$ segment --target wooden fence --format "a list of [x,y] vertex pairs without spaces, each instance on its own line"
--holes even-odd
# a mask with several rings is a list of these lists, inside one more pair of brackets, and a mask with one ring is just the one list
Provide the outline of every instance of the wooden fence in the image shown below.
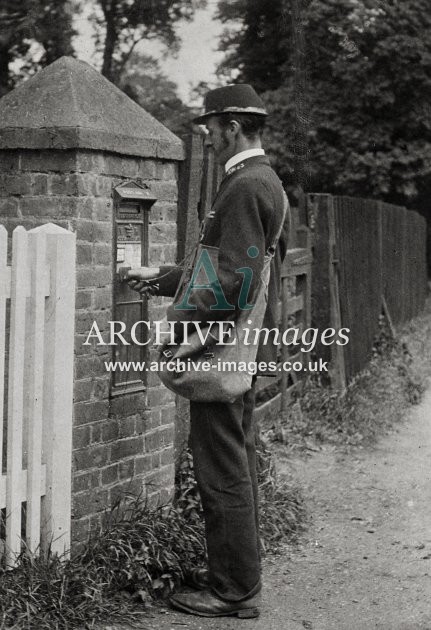
[[[278,312],[278,329],[283,332],[289,328],[296,327],[301,331],[311,326],[312,253],[311,248],[311,234],[309,229],[301,223],[302,207],[291,207],[292,227],[285,259],[281,271],[281,287]],[[285,411],[301,386],[304,373],[284,370],[276,377],[258,378],[256,386],[256,400],[255,417],[258,422],[276,418],[281,411]],[[278,362],[279,370],[286,361],[293,365],[296,361],[303,362],[303,354],[294,347],[282,344],[279,349]]]
[[27,232],[21,226],[13,231],[11,265],[7,265],[7,231],[0,225],[0,431],[3,447],[0,451],[0,507],[2,511],[1,547],[7,566],[13,566],[17,556],[24,547],[31,553],[47,549],[62,554],[68,551],[70,542],[73,374],[75,283],[75,235],[51,223]]
[[426,257],[426,223],[424,218],[414,211],[376,201],[326,195],[307,195],[308,220],[313,229],[313,277],[312,300],[313,325],[323,330],[328,327],[350,329],[349,342],[346,346],[317,347],[319,355],[330,361],[332,382],[342,388],[359,372],[365,368],[372,354],[373,343],[379,327],[379,316],[384,313],[394,324],[402,324],[418,314],[424,306],[427,288]]

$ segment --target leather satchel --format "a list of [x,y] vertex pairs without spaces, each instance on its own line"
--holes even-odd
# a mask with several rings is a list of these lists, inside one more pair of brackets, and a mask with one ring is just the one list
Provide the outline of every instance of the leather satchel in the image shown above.
[[[210,325],[201,327],[201,331],[188,332],[188,344],[180,343],[176,345],[168,344],[157,346],[158,375],[165,386],[177,394],[196,402],[232,402],[251,388],[253,375],[256,371],[251,368],[255,361],[259,342],[250,343],[251,334],[247,331],[262,327],[267,304],[271,261],[274,255],[284,222],[287,207],[286,203],[282,222],[275,238],[266,253],[255,297],[253,309],[247,310],[240,310],[228,338],[222,342],[207,332]],[[183,292],[191,273],[194,262],[204,248],[207,252],[216,271],[218,271],[218,248],[199,244],[196,250],[192,265],[184,271],[176,297]]]

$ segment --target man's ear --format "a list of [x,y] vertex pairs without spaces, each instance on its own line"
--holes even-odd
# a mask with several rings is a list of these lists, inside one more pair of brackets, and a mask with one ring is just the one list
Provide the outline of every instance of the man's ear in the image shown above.
[[229,128],[231,132],[234,136],[236,136],[240,133],[241,129],[241,125],[240,124],[237,120],[233,119],[229,121]]

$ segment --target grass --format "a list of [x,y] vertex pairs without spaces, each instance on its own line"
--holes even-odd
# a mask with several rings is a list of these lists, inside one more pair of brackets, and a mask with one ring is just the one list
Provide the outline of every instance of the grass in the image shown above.
[[[34,557],[23,552],[14,570],[0,569],[0,630],[16,628],[31,630],[67,630],[92,628],[103,622],[133,622],[140,619],[152,602],[165,597],[181,584],[185,570],[205,563],[205,539],[201,505],[194,478],[191,454],[186,452],[179,468],[177,479],[177,495],[171,506],[150,507],[143,497],[125,496],[106,516],[104,531],[92,537],[87,545],[66,562],[56,556]],[[290,484],[278,484],[271,453],[260,443],[258,447],[259,479],[261,494],[261,528],[265,550],[276,549],[281,542],[295,540],[302,529],[305,516],[304,507],[299,490]]]
[[411,367],[415,374],[424,381],[431,382],[431,297],[429,297],[424,310],[420,315],[409,322],[400,330],[399,336],[400,342],[406,344],[412,358],[412,362]]
[[420,402],[431,374],[431,300],[429,300],[424,313],[410,322],[399,331],[394,340],[383,317],[380,322],[380,331],[374,345],[372,358],[366,370],[357,375],[342,394],[324,386],[317,377],[310,377],[304,383],[303,392],[285,415],[265,433],[266,438],[274,442],[279,442],[292,451],[316,450],[322,444],[331,444],[345,448],[370,445],[404,419],[409,407]]
[[281,545],[287,542],[295,543],[304,530],[307,523],[307,513],[300,488],[292,478],[286,478],[281,482],[277,475],[275,461],[272,453],[263,440],[259,439],[257,447],[257,460],[259,491],[259,507],[261,543],[265,552],[273,553],[278,551]]
[[204,558],[203,528],[194,522],[189,522],[184,518],[181,510],[172,506],[151,509],[143,498],[130,496],[118,503],[108,516],[106,525],[102,534],[93,536],[83,550],[67,561],[62,561],[55,555],[33,558],[24,552],[19,559],[17,568],[13,570],[3,570],[0,576],[0,628],[24,628],[33,630],[66,630],[76,628],[92,628],[97,621],[121,619],[131,621],[140,614],[130,604],[138,601],[145,606],[155,599],[165,595],[181,582],[183,570],[195,563],[201,563]]

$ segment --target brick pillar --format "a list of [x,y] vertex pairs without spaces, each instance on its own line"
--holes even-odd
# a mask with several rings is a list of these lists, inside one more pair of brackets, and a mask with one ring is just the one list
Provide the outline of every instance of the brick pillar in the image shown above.
[[[178,161],[184,157],[181,141],[88,65],[70,58],[63,57],[0,100],[0,221],[10,230],[21,224],[27,229],[52,221],[77,233],[77,284],[74,406],[73,535],[75,542],[85,539],[91,529],[100,525],[103,512],[124,491],[140,492],[149,481],[153,496],[167,501],[173,490],[174,462],[173,448],[175,404],[173,395],[163,387],[155,374],[149,374],[147,391],[110,397],[110,374],[106,372],[104,361],[113,357],[109,346],[83,346],[94,320],[104,337],[107,333],[109,321],[113,319],[113,281],[115,248],[113,242],[113,187],[129,179],[146,186],[157,200],[151,209],[149,235],[149,264],[153,266],[175,261],[176,253],[177,185]],[[167,301],[157,297],[149,303],[149,319],[162,319]]]

